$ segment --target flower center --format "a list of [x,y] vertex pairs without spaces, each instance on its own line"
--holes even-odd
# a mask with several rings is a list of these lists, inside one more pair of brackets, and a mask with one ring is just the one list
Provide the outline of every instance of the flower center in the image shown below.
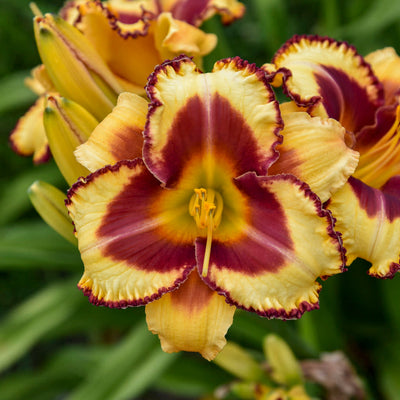
[[198,228],[202,230],[206,228],[207,234],[206,247],[204,257],[202,271],[202,276],[207,277],[212,241],[212,233],[219,225],[221,220],[223,208],[223,203],[222,196],[217,192],[212,189],[196,188],[189,202],[189,213],[194,219]]

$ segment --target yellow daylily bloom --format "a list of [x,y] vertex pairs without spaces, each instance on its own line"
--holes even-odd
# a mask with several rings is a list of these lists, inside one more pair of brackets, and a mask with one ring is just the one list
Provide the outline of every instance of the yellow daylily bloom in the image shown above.
[[[320,199],[306,184],[286,172],[267,176],[268,169],[280,157],[276,149],[282,142],[282,121],[280,111],[272,90],[265,80],[263,72],[254,65],[237,58],[217,61],[212,72],[203,74],[189,57],[182,56],[159,65],[150,77],[146,88],[151,102],[148,108],[137,94],[122,94],[113,112],[99,124],[88,141],[75,150],[76,156],[92,173],[74,184],[68,192],[67,206],[74,223],[85,271],[78,285],[93,304],[117,307],[146,305],[146,318],[149,329],[159,336],[163,350],[167,352],[184,351],[200,352],[206,359],[213,359],[226,343],[225,336],[237,307],[271,318],[298,318],[306,311],[318,308],[318,294],[322,286],[316,279],[343,272],[344,254],[330,213],[323,209]],[[328,170],[352,161],[351,151],[345,158],[332,151]],[[343,140],[342,131],[333,129],[333,147]],[[342,179],[342,171],[337,171],[338,181]]]

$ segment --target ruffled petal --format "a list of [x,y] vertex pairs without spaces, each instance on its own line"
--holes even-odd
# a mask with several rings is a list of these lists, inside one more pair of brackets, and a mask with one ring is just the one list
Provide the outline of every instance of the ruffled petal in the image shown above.
[[113,110],[93,131],[88,141],[79,147],[75,152],[76,157],[78,161],[92,172],[106,165],[110,165],[122,160],[130,160],[142,156],[143,137],[142,133],[145,124],[148,105],[147,101],[137,95],[127,92],[121,94],[118,99],[117,105]]
[[[212,243],[208,274],[203,280],[213,289],[226,296],[228,302],[237,306],[267,317],[298,318],[305,311],[318,308],[318,296],[321,286],[317,279],[342,272],[345,260],[339,236],[334,232],[331,214],[322,208],[320,200],[305,184],[290,175],[282,175],[271,177],[259,177],[251,172],[236,179],[236,184],[242,195],[247,197],[248,216],[247,221],[238,228],[240,235],[230,240],[216,240]],[[196,239],[196,254],[199,264],[202,265],[205,249],[205,239]]]
[[328,206],[332,211],[337,221],[336,227],[342,234],[344,245],[347,251],[349,263],[359,256],[372,264],[368,274],[382,278],[391,278],[400,267],[399,261],[400,253],[400,177],[393,177],[381,191],[370,187],[355,178],[350,178],[347,184],[331,198]]
[[23,156],[29,156],[33,155],[33,160],[35,164],[38,164],[46,162],[50,159],[50,152],[43,122],[43,116],[45,99],[42,95],[27,112],[20,118],[9,139],[11,146],[16,153]]
[[[273,65],[267,63],[264,68],[268,74],[273,74],[269,77],[276,85],[283,81],[285,91],[299,106],[305,106],[316,115],[324,115],[336,119],[349,131],[356,132],[363,126],[373,123],[376,108],[383,104],[383,93],[382,88],[367,62],[356,52],[355,48],[344,42],[339,42],[332,39],[315,36],[295,36],[285,43],[273,58]],[[281,75],[279,79],[276,74]]]
[[213,34],[208,34],[197,28],[185,22],[174,19],[170,13],[162,13],[157,19],[154,32],[155,45],[162,59],[171,59],[181,54],[185,54],[194,57],[198,65],[200,62],[200,57],[209,53],[214,49],[217,43],[217,37]]
[[234,177],[248,171],[255,171],[261,174],[265,173],[268,167],[277,157],[275,147],[281,140],[279,133],[282,123],[278,107],[271,89],[265,82],[263,74],[255,66],[237,58],[216,62],[212,73],[203,74],[198,71],[195,64],[185,56],[166,62],[157,68],[150,78],[147,90],[151,101],[148,119],[144,133],[145,139],[143,154],[146,164],[153,174],[169,186],[177,181],[189,161],[196,157],[208,156],[218,152],[218,157],[222,160],[226,159],[232,165]]
[[396,101],[396,97],[400,92],[400,58],[393,48],[389,47],[372,52],[365,57],[366,61],[370,63],[375,74],[383,85],[385,97],[385,104],[392,104]]
[[268,174],[291,173],[303,181],[308,183],[311,188],[320,198],[324,202],[347,181],[348,177],[356,170],[360,153],[349,148],[345,143],[346,133],[340,123],[332,119],[322,119],[318,117],[310,117],[306,112],[290,112],[283,114],[284,126],[282,133],[285,141],[276,148],[280,151],[280,156],[276,163],[268,170]]
[[149,173],[140,158],[132,161],[121,162],[113,166],[106,167],[77,182],[68,192],[67,206],[75,227],[81,256],[85,267],[85,271],[78,285],[93,304],[114,307],[145,304],[176,288],[185,279],[196,264],[193,244],[194,238],[179,230],[169,234],[164,227],[170,216],[160,213],[158,209],[159,199],[164,190],[156,179]]
[[195,270],[184,283],[176,290],[165,295],[160,299],[146,305],[146,318],[149,329],[159,336],[163,350],[167,352],[188,351],[201,353],[203,357],[209,360],[213,359],[226,343],[225,334],[232,323],[235,307],[226,304],[224,297],[219,295],[202,282]]

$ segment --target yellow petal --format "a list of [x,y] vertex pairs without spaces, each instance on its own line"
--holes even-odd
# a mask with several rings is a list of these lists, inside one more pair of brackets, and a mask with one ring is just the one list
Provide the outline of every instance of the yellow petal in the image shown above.
[[42,95],[27,112],[25,115],[20,118],[16,126],[10,136],[10,143],[14,151],[18,154],[25,156],[29,156],[33,154],[33,161],[37,164],[48,161],[50,157],[50,152],[43,122],[43,113],[45,100]]
[[157,180],[148,172],[141,159],[130,161],[123,161],[113,166],[108,166],[80,180],[72,186],[68,193],[67,207],[75,226],[81,256],[86,269],[78,285],[94,304],[112,307],[123,307],[146,304],[175,288],[184,281],[196,263],[193,244],[194,238],[185,236],[186,232],[174,232],[175,235],[164,236],[165,219],[156,206],[161,193],[165,191]]
[[155,39],[155,44],[160,54],[162,59],[171,59],[183,53],[189,56],[193,56],[197,57],[205,55],[211,52],[215,47],[217,43],[217,37],[213,34],[208,34],[197,28],[185,22],[174,19],[170,13],[163,13],[158,17],[154,33]]
[[95,128],[87,142],[83,144],[76,150],[75,154],[78,161],[92,172],[106,165],[115,163],[120,160],[131,159],[141,157],[143,141],[142,133],[146,119],[148,104],[146,100],[139,96],[128,92],[121,94],[118,99],[117,105],[109,115]]
[[264,70],[269,74],[277,73],[280,77],[270,76],[274,84],[282,83],[286,92],[300,106],[308,107],[310,112],[314,115],[329,117],[336,119],[349,131],[356,132],[364,126],[374,122],[374,113],[384,100],[381,86],[372,71],[368,63],[356,52],[355,48],[344,42],[336,41],[332,39],[313,36],[300,35],[295,36],[283,45],[274,56],[273,60],[274,68],[269,64],[264,65]]
[[269,175],[284,173],[290,173],[307,183],[320,198],[323,203],[347,181],[348,177],[353,174],[357,166],[359,158],[359,153],[349,148],[345,143],[346,132],[340,123],[332,119],[322,119],[318,117],[310,117],[306,112],[291,112],[283,114],[284,126],[282,133],[284,139],[282,144],[277,147],[281,157],[275,162],[268,171]]
[[392,104],[395,100],[396,94],[399,94],[400,84],[400,58],[397,54],[394,48],[388,47],[387,48],[381,49],[371,53],[366,56],[366,61],[370,63],[374,72],[382,83],[384,87],[385,101],[386,104]]
[[225,335],[232,322],[235,308],[226,303],[224,297],[209,289],[200,279],[196,271],[193,271],[185,282],[176,290],[164,295],[160,299],[146,305],[146,318],[149,329],[159,336],[163,350],[167,352],[188,351],[201,353],[203,357],[209,360],[213,359],[224,346],[226,342]]
[[203,74],[197,69],[196,64],[186,57],[182,56],[170,62],[166,62],[157,68],[151,77],[147,88],[151,101],[149,117],[144,134],[145,138],[143,157],[148,167],[161,181],[170,183],[179,176],[190,160],[204,156],[204,163],[210,168],[213,164],[207,162],[213,152],[217,153],[221,164],[227,160],[232,166],[233,177],[251,170],[263,173],[277,156],[274,146],[282,140],[279,133],[282,123],[277,103],[270,87],[265,83],[263,73],[254,66],[238,58],[224,60],[216,63],[211,73]]
[[[400,267],[399,263],[400,251],[400,199],[377,189],[373,189],[356,179],[352,178],[341,189],[332,196],[328,206],[332,211],[337,221],[336,226],[337,230],[342,233],[342,237],[349,263],[358,257],[365,259],[372,264],[369,273],[377,277],[390,278]],[[397,187],[399,182],[397,177]]]

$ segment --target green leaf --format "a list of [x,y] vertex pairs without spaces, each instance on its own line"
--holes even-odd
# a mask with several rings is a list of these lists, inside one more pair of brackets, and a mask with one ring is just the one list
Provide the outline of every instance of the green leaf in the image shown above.
[[162,353],[158,339],[148,331],[146,324],[143,322],[137,325],[121,342],[111,348],[106,356],[97,366],[92,369],[90,374],[86,380],[66,399],[71,400],[107,400],[116,399],[120,400],[133,398],[147,388],[169,364],[175,360],[175,356]]
[[62,349],[53,356],[43,367],[37,368],[33,371],[23,372],[14,372],[3,377],[0,381],[0,391],[2,400],[30,399],[31,400],[52,400],[67,392],[85,378],[94,365],[100,361],[108,351],[103,347],[93,346],[77,346],[73,345]]
[[332,34],[336,36],[348,36],[352,38],[361,37],[364,35],[372,36],[377,34],[390,25],[398,21],[400,17],[400,1],[385,0],[381,0],[372,3],[372,6],[365,11],[363,15],[346,25],[337,28]]
[[42,338],[47,334],[61,325],[67,322],[70,317],[74,313],[81,298],[76,290],[75,282],[68,281],[62,284],[56,284],[43,290],[10,312],[2,322],[0,326],[0,372],[10,366],[28,351]]
[[0,225],[7,224],[21,215],[28,210],[32,208],[27,192],[28,189],[35,180],[42,180],[57,186],[62,184],[65,182],[56,167],[51,163],[23,171],[18,177],[13,177],[12,181],[8,181],[6,185],[2,185],[0,195]]
[[18,107],[24,106],[30,103],[33,103],[37,96],[29,89],[25,86],[24,81],[25,78],[30,75],[30,71],[23,71],[21,72],[17,72],[11,75],[9,75],[0,80],[0,113],[3,113],[12,109]]
[[75,271],[82,268],[82,263],[78,251],[75,247],[60,236],[42,221],[36,221],[22,223],[0,228],[0,270],[5,269],[25,268],[30,269],[40,268],[41,269],[66,269]]

